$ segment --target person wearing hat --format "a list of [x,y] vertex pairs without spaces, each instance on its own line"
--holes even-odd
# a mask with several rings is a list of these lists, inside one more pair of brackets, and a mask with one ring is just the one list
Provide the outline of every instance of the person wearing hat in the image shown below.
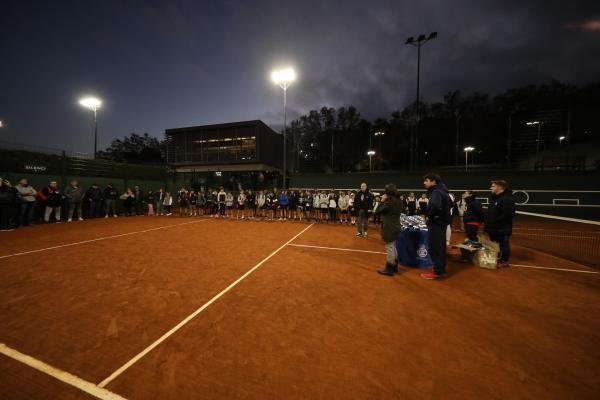
[[402,205],[398,195],[397,186],[391,183],[385,186],[385,193],[381,198],[381,202],[377,208],[376,213],[382,216],[381,236],[385,244],[386,256],[386,263],[384,268],[377,271],[381,275],[392,276],[398,272],[398,257],[396,247],[396,240],[400,232],[400,215],[402,211]]

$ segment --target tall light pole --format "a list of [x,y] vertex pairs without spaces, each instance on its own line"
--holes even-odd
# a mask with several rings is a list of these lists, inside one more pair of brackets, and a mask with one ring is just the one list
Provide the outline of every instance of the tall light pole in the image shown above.
[[97,114],[98,109],[100,108],[102,103],[99,99],[92,97],[87,97],[89,98],[84,98],[79,101],[80,105],[89,109],[93,111],[94,113],[94,160],[97,156],[97,135],[98,131]]
[[372,165],[372,157],[376,154],[374,150],[369,150],[367,153],[367,154],[369,157],[369,172],[373,172]]
[[468,171],[468,154],[473,151],[475,150],[475,148],[471,146],[469,146],[464,148],[465,156],[465,172]]
[[421,34],[416,39],[412,36],[407,39],[405,43],[407,45],[411,45],[417,47],[418,54],[417,71],[416,109],[416,119],[415,134],[411,134],[410,143],[410,169],[416,169],[418,164],[418,139],[419,135],[420,113],[420,59],[421,47],[428,41],[434,39],[438,36],[438,32],[431,32],[429,35]]
[[[382,138],[385,134],[385,132],[383,131],[376,131],[373,135],[379,138],[379,146],[378,150],[380,155],[380,160],[381,158],[383,153],[382,152],[381,144]],[[381,165],[380,166],[381,168]]]
[[541,142],[541,127],[544,123],[541,121],[532,121],[530,122],[526,122],[526,125],[529,126],[537,125],[538,129],[537,129],[536,150],[536,162],[539,162],[540,140]]
[[296,73],[292,68],[288,67],[289,68],[274,70],[271,75],[272,81],[283,89],[283,112],[284,116],[283,135],[283,188],[286,188],[287,159],[286,152],[287,154],[286,131],[286,126],[287,122],[286,118],[287,94],[287,89],[296,78]]

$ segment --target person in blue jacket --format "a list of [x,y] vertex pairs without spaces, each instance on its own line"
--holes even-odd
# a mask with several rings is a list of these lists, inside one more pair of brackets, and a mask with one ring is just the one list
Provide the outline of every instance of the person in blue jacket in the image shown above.
[[491,240],[499,244],[501,254],[498,264],[499,267],[509,267],[510,247],[509,239],[512,233],[513,220],[515,216],[515,201],[506,181],[502,180],[493,180],[490,189],[492,193],[491,200],[485,216],[485,231],[489,236]]
[[289,199],[287,193],[285,190],[280,193],[278,197],[279,205],[281,211],[280,220],[283,218],[283,220],[287,220],[288,216],[289,203]]
[[428,173],[423,177],[424,181],[424,186],[428,191],[429,200],[426,208],[426,212],[429,244],[429,251],[433,264],[433,268],[431,272],[421,274],[422,279],[435,280],[446,278],[446,230],[451,221],[451,215],[450,211],[453,205],[448,190],[441,180],[440,175],[433,173]]

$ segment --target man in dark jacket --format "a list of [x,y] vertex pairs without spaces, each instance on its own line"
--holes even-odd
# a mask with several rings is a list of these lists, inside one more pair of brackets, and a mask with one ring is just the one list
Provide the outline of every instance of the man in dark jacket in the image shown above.
[[45,208],[44,215],[44,221],[48,224],[51,214],[54,212],[55,219],[57,223],[61,223],[61,208],[64,198],[62,194],[59,189],[56,181],[51,181],[49,185],[38,192],[38,195],[42,201]]
[[463,215],[463,222],[466,232],[467,240],[471,242],[478,242],[477,236],[479,228],[483,223],[484,219],[484,213],[482,209],[481,204],[476,197],[476,193],[470,190],[463,192],[462,199],[466,205]]
[[118,192],[110,182],[104,191],[105,207],[105,218],[108,218],[112,212],[113,217],[117,218],[116,207],[116,200],[118,196]]
[[508,187],[507,181],[502,180],[491,181],[491,189],[492,194],[490,203],[485,216],[485,232],[489,235],[491,240],[499,244],[501,254],[498,267],[509,267],[510,248],[509,239],[512,233],[512,227],[515,214],[515,203],[511,191]]
[[15,196],[13,191],[8,181],[0,177],[0,231],[4,231],[13,230],[10,224],[10,220],[12,216],[12,211],[13,205],[15,201]]
[[354,208],[357,218],[358,231],[357,234],[358,237],[367,237],[368,233],[369,211],[373,206],[373,196],[369,190],[367,184],[363,182],[360,187],[360,191],[356,194],[355,199]]
[[439,175],[434,173],[428,173],[423,178],[425,187],[429,193],[429,200],[426,210],[429,246],[429,251],[433,264],[433,270],[427,273],[421,274],[422,278],[430,280],[442,279],[446,277],[446,230],[451,221],[451,216],[450,211],[453,205],[446,186],[443,184]]
[[383,275],[392,276],[398,272],[398,256],[396,248],[396,240],[400,232],[400,216],[402,209],[402,204],[395,184],[388,184],[385,188],[385,192],[381,199],[381,203],[377,208],[376,213],[382,215],[381,236],[385,244],[386,254],[386,264],[384,269],[377,271]]
[[101,203],[103,198],[101,189],[99,187],[97,183],[93,183],[91,187],[87,190],[85,195],[85,199],[89,206],[89,218],[95,218],[99,216]]

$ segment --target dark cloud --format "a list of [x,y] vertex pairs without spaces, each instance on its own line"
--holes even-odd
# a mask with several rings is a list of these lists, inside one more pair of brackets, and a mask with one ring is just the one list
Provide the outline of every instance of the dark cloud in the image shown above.
[[281,123],[281,90],[270,83],[269,73],[273,66],[291,64],[298,69],[299,80],[289,90],[289,118],[322,106],[356,105],[366,118],[385,117],[415,99],[416,49],[403,43],[407,37],[437,30],[439,37],[422,48],[422,99],[439,102],[447,91],[458,89],[496,93],[512,86],[558,80],[580,85],[600,78],[600,3],[596,1],[404,1],[276,1],[169,2],[151,1],[89,3],[85,2],[25,2],[6,6],[0,18],[0,44],[3,50],[0,84],[0,117],[7,126],[0,131],[5,139],[82,150],[90,148],[90,116],[78,107],[76,99],[84,93],[96,93],[105,100],[105,108],[100,112],[102,144],[133,131],[160,135],[167,127],[260,118],[280,129]]

